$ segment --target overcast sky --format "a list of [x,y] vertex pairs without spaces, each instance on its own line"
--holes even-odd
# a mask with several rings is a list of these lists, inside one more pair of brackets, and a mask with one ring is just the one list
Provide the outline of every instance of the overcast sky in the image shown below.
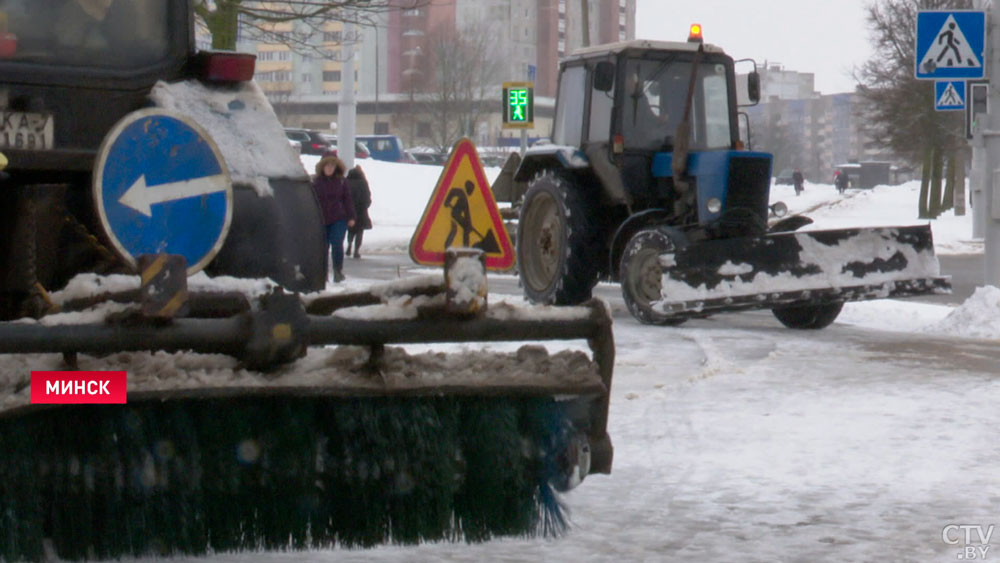
[[850,77],[851,69],[865,61],[872,53],[864,13],[868,0],[637,0],[636,38],[681,41],[686,40],[689,24],[695,22],[703,24],[705,41],[721,47],[734,59],[753,58],[760,64],[765,61],[781,63],[788,70],[815,73],[815,89],[825,94],[852,91],[854,82]]

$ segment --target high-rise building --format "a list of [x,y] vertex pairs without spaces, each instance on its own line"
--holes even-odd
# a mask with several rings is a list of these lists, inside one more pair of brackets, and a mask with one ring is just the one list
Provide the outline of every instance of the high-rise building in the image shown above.
[[[355,59],[355,85],[358,103],[358,132],[402,133],[410,143],[420,142],[416,130],[398,131],[396,116],[407,111],[404,103],[429,87],[429,74],[434,72],[433,40],[444,33],[479,33],[487,36],[500,69],[495,78],[498,96],[501,82],[531,80],[535,82],[537,128],[532,136],[547,136],[552,104],[556,91],[559,59],[587,44],[611,43],[635,38],[635,0],[435,0],[415,8],[406,0],[399,0],[399,9],[369,15],[364,25],[356,26]],[[257,80],[275,104],[281,119],[287,124],[326,128],[335,118],[342,76],[341,43],[346,40],[344,24],[332,21],[310,36],[311,47],[288,47],[281,35],[305,32],[300,21],[274,25],[274,35],[257,42],[241,42],[241,50],[258,53]]]
[[[558,74],[558,61],[574,50],[584,46],[624,41],[635,38],[635,20],[636,0],[537,0],[538,36],[538,71],[536,81],[536,91],[542,96],[555,96]],[[582,10],[585,2],[588,7],[587,11]],[[584,19],[588,23],[585,34]]]

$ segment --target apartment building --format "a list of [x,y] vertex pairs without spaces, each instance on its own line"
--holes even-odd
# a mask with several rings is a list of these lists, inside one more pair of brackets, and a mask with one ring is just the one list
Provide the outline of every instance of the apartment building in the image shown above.
[[[852,92],[824,95],[814,90],[814,74],[788,70],[778,63],[767,63],[758,67],[761,78],[761,104],[744,109],[750,117],[753,148],[774,153],[774,174],[786,169],[799,168],[809,181],[830,183],[836,167],[844,163],[875,160],[896,161],[894,156],[872,144],[863,127],[860,96]],[[738,78],[738,99],[745,100],[745,74]]]
[[[560,58],[583,45],[587,38],[592,44],[613,42],[635,38],[635,0],[588,0],[586,13],[581,0],[438,0],[410,9],[406,0],[399,0],[400,9],[368,15],[363,25],[346,27],[340,22],[328,22],[319,33],[310,34],[301,21],[275,24],[270,34],[240,43],[240,49],[258,54],[256,80],[267,93],[285,125],[327,129],[335,120],[344,70],[340,46],[346,41],[353,42],[358,133],[396,133],[411,145],[426,143],[426,127],[413,127],[412,101],[420,96],[430,82],[428,74],[434,72],[431,43],[438,34],[466,30],[487,34],[500,69],[496,76],[497,99],[486,101],[494,115],[474,127],[478,142],[494,143],[502,134],[499,98],[501,82],[533,80],[536,88],[536,127],[528,136],[549,136]],[[307,36],[309,45],[295,44],[294,38]],[[589,24],[584,32],[584,19]]]

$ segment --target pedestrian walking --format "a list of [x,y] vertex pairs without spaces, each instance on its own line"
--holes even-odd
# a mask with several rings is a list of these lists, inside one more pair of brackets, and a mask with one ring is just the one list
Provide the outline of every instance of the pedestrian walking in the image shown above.
[[347,183],[349,187],[355,211],[355,224],[347,231],[347,255],[351,255],[353,246],[353,258],[360,259],[360,252],[364,231],[373,227],[368,210],[371,204],[371,190],[361,166],[357,165],[347,173]]
[[837,171],[835,179],[835,186],[839,193],[843,194],[849,185],[849,179],[847,173],[842,171]]
[[344,176],[346,166],[339,158],[332,156],[325,156],[317,164],[313,187],[321,208],[326,227],[327,241],[330,248],[334,274],[334,282],[338,283],[344,280],[343,268],[344,254],[343,241],[348,228],[353,227],[356,221],[355,210],[350,191]]
[[792,178],[796,196],[800,195],[804,188],[804,179],[803,175],[800,170],[796,169],[793,174]]

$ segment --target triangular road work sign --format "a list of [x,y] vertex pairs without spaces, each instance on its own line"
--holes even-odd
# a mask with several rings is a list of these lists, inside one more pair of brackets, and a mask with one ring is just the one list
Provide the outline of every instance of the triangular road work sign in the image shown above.
[[961,28],[957,23],[953,15],[949,15],[938,32],[934,41],[921,60],[919,68],[926,72],[932,72],[937,68],[982,68],[982,62],[971,47]]
[[505,228],[474,144],[466,137],[454,144],[452,151],[410,243],[410,256],[414,262],[426,265],[442,265],[445,261],[445,249],[451,247],[470,247],[482,249],[486,256],[486,268],[493,270],[507,270],[513,267],[515,259],[512,242]]

